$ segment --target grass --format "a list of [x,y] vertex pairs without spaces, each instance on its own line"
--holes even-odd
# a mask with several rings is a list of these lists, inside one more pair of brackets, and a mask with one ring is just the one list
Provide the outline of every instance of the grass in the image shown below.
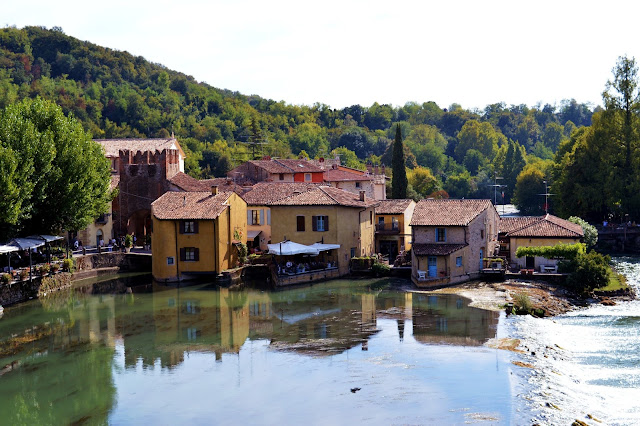
[[606,286],[595,289],[597,291],[615,291],[629,288],[625,278],[622,274],[617,273],[616,271],[612,269],[609,277],[609,281]]

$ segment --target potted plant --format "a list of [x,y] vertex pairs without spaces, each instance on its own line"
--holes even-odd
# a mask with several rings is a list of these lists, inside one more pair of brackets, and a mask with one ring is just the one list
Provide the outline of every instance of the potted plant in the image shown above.
[[52,263],[50,269],[53,274],[57,273],[60,268],[60,264],[56,263]]
[[7,284],[11,281],[12,277],[11,274],[7,273],[3,273],[0,278],[0,280],[3,284]]
[[50,265],[48,264],[44,264],[39,267],[39,269],[40,275],[43,276],[47,275],[50,271]]
[[26,269],[21,269],[19,275],[21,280],[24,281],[29,278],[29,271]]
[[125,234],[124,244],[125,248],[125,252],[128,253],[130,252],[131,248],[133,245],[133,236],[129,234],[127,234],[126,236]]
[[74,260],[71,258],[67,258],[63,260],[62,268],[64,272],[73,272],[74,266]]

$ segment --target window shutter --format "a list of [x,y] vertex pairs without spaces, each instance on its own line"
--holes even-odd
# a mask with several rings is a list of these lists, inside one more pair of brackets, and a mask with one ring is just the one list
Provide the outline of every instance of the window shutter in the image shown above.
[[252,210],[247,209],[247,224],[249,225],[253,225],[252,220]]
[[297,231],[300,232],[304,232],[305,230],[305,216],[297,216]]
[[193,230],[195,234],[197,234],[199,230],[199,223],[198,221],[194,221],[194,226]]
[[179,232],[180,234],[184,234],[185,222],[183,221],[179,221]]
[[328,216],[324,216],[324,231],[329,231],[329,218]]
[[258,224],[263,225],[265,223],[264,220],[264,211],[262,208],[260,211],[260,223]]
[[312,229],[313,231],[317,231],[317,216],[312,216]]
[[267,212],[267,225],[271,225],[271,218],[270,209],[268,209]]
[[184,248],[180,248],[180,259],[181,261],[185,261],[186,259],[186,249]]
[[199,261],[199,248],[194,248],[194,261]]

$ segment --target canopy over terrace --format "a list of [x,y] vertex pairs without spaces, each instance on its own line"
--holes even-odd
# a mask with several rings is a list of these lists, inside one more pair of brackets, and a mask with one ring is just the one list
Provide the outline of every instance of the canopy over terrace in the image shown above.
[[272,244],[268,244],[269,253],[277,255],[287,255],[306,254],[317,255],[319,254],[319,250],[310,246],[305,245],[293,242],[294,241],[288,241],[280,243]]

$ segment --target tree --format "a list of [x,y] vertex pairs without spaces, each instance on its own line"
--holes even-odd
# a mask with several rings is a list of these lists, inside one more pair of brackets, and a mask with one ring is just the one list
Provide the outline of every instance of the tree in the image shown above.
[[518,177],[514,194],[513,201],[522,214],[527,215],[534,215],[544,213],[543,203],[544,205],[544,200],[540,194],[543,194],[545,189],[543,172],[534,167],[528,166],[522,171]]
[[598,232],[595,226],[592,225],[587,222],[579,217],[575,216],[568,217],[568,221],[579,225],[582,227],[584,234],[584,241],[586,245],[590,248],[595,246],[598,240]]
[[397,199],[403,199],[407,197],[407,188],[408,182],[405,165],[404,148],[403,146],[401,130],[399,124],[396,127],[396,134],[393,146],[392,165],[392,198]]
[[468,150],[475,149],[484,155],[487,159],[492,160],[496,154],[499,142],[501,143],[506,142],[506,138],[494,129],[490,123],[486,122],[480,122],[476,120],[471,120],[466,122],[458,134],[459,143],[455,148],[455,153],[456,157],[459,161],[463,160]]
[[0,188],[0,202],[2,206],[0,217],[0,240],[22,233],[57,233],[64,229],[72,230],[81,229],[107,210],[111,198],[110,185],[110,165],[100,145],[92,141],[75,119],[64,115],[61,108],[50,102],[37,98],[33,100],[26,100],[8,107],[0,113],[0,164],[4,180]]
[[440,190],[439,183],[428,168],[418,167],[406,173],[408,181],[421,199],[429,197],[433,193]]

